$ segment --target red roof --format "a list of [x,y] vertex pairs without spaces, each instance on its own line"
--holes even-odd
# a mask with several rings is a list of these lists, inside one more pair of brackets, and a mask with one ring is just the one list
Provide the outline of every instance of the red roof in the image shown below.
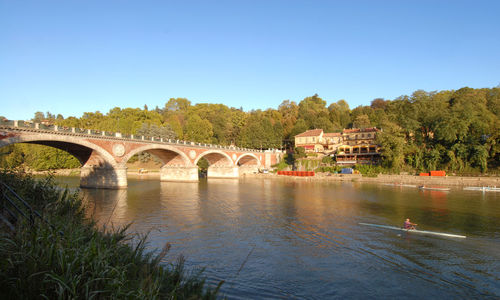
[[341,133],[340,132],[337,132],[333,133],[324,133],[323,136],[326,137],[340,137],[341,135]]
[[312,130],[309,130],[300,134],[296,135],[295,137],[311,137],[320,136],[320,134],[324,131],[321,129],[316,129]]
[[343,133],[351,133],[358,132],[361,130],[358,128],[355,128],[351,129],[345,129],[344,128]]
[[364,132],[374,132],[379,131],[379,129],[375,127],[371,128],[366,128],[362,129],[358,128],[346,129],[343,130],[343,133],[347,133]]

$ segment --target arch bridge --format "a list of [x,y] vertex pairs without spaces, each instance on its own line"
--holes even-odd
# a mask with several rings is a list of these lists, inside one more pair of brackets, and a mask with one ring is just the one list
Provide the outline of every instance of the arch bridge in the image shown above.
[[281,160],[281,150],[264,150],[246,149],[233,146],[224,146],[150,137],[138,136],[75,128],[63,128],[56,125],[47,126],[42,124],[20,121],[12,121],[2,120],[0,124],[0,147],[6,146],[18,143],[26,143],[44,145],[63,150],[75,156],[81,164],[80,186],[88,188],[127,188],[126,164],[129,159],[136,154],[143,152],[151,153],[160,159],[162,163],[160,170],[160,181],[184,181],[189,182],[198,181],[198,169],[197,164],[200,159],[205,158],[209,163],[207,178],[238,178],[241,174],[257,172],[260,167],[269,167]]

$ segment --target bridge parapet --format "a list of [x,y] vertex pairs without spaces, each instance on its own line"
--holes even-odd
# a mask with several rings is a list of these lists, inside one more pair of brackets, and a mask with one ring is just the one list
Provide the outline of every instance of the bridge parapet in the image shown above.
[[25,130],[37,132],[49,132],[59,134],[86,136],[94,138],[103,138],[116,140],[137,141],[149,143],[168,144],[183,145],[200,148],[209,149],[220,149],[243,152],[265,152],[280,153],[283,151],[276,149],[269,149],[265,150],[244,148],[233,146],[221,145],[217,145],[172,139],[166,139],[159,137],[155,137],[131,135],[126,135],[119,132],[100,131],[98,130],[77,128],[73,127],[66,127],[55,125],[48,125],[29,121],[17,120],[8,120],[4,119],[0,121],[0,127],[5,127],[17,130]]

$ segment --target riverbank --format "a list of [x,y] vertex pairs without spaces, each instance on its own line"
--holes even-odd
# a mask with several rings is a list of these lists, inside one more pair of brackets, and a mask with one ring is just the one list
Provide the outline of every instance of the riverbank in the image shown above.
[[[266,174],[258,173],[260,174],[245,174],[244,177],[251,178],[265,178],[283,180],[316,181],[351,181],[358,182],[385,183],[405,184],[426,185],[464,186],[493,186],[500,187],[500,177],[476,177],[454,176],[435,177],[427,176],[399,175],[378,174],[378,177],[366,177],[360,174],[343,174],[317,173],[311,177],[287,176],[270,173]],[[79,176],[81,169],[63,169],[61,170],[30,172],[36,175],[54,174],[56,176]],[[160,179],[160,172],[151,171],[144,173],[135,170],[127,171],[127,175],[136,178],[141,178]]]
[[376,177],[365,177],[360,174],[342,174],[320,173],[316,173],[315,176],[309,177],[288,176],[272,174],[245,174],[245,177],[252,178],[269,178],[283,180],[314,181],[321,181],[325,182],[334,181],[343,181],[360,182],[381,183],[408,184],[421,185],[433,185],[456,186],[495,186],[500,187],[500,177],[467,177],[455,176],[433,177],[424,176],[402,175],[394,175],[380,174]]

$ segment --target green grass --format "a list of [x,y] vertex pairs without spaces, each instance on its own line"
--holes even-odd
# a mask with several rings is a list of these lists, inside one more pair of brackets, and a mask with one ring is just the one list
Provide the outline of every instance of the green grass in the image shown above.
[[97,230],[93,221],[85,217],[84,208],[79,195],[59,188],[50,177],[39,181],[25,174],[0,172],[0,179],[11,186],[52,224],[54,228],[39,220],[32,226],[26,221],[16,223],[16,232],[12,233],[1,227],[0,240],[0,299],[180,299],[215,299],[220,285],[214,289],[207,288],[200,271],[187,273],[184,269],[184,261],[182,257],[173,262],[165,263],[164,258],[171,246],[167,243],[160,253],[146,252],[147,236],[139,237],[127,233],[127,227],[116,230]]

